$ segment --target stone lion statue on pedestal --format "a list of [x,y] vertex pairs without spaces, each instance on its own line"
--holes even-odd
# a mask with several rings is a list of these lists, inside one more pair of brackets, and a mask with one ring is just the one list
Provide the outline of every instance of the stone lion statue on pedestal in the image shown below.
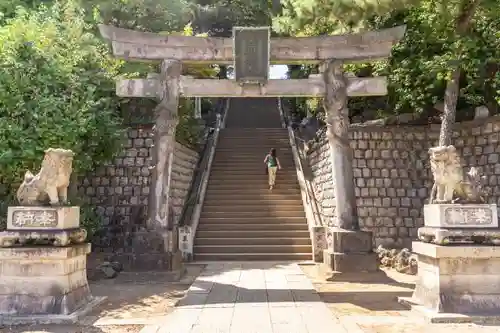
[[461,164],[461,160],[455,147],[451,145],[447,146],[430,147],[429,152],[431,169],[434,179],[434,184],[432,188],[429,203],[485,203],[485,195],[483,187],[485,176],[481,176],[476,168],[472,167],[468,173],[464,174]]
[[47,203],[54,205],[67,202],[67,188],[68,188],[72,171],[72,163],[74,154],[71,150],[50,148],[45,151],[45,155],[39,173],[34,175],[29,171],[26,172],[23,182],[17,192],[17,198],[20,204],[29,206],[36,205],[43,205]]

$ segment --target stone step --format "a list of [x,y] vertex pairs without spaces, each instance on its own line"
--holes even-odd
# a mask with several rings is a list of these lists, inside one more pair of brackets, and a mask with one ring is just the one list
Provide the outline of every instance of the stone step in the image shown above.
[[[214,165],[227,163],[244,162],[255,162],[258,164],[264,164],[264,160],[266,152],[257,154],[245,156],[239,156],[227,154],[225,155],[220,154],[216,154],[213,162]],[[282,164],[292,164],[294,160],[291,154],[287,156],[278,156],[278,158]]]
[[[263,168],[262,175],[258,176],[250,177],[229,178],[213,177],[215,178],[210,177],[209,180],[208,186],[214,186],[214,188],[221,186],[234,185],[239,185],[244,186],[248,185],[257,186],[264,188],[268,186],[268,178]],[[276,184],[285,186],[299,186],[297,180],[291,177],[281,177],[278,175],[276,179]]]
[[[226,172],[218,171],[214,173],[210,176],[209,180],[213,181],[217,181],[221,183],[226,182],[235,182],[243,180],[248,180],[259,181],[264,180],[267,186],[268,177],[266,173],[264,167],[260,170],[253,170],[253,173],[243,174],[238,175],[232,174],[228,171]],[[290,174],[278,173],[276,178],[277,182],[288,183],[297,183],[296,176],[295,174]],[[264,179],[261,178],[264,177]]]
[[268,140],[280,140],[289,139],[287,132],[266,132],[242,133],[229,133],[222,131],[219,135],[220,138],[225,140],[226,139],[250,140],[259,140],[263,141]]
[[248,245],[259,245],[263,246],[272,245],[302,245],[311,246],[311,241],[309,237],[297,237],[293,238],[275,237],[249,238],[251,237],[239,237],[235,238],[196,238],[194,246],[210,245],[212,246],[221,245],[226,246],[233,245],[231,246]]
[[283,196],[287,198],[298,195],[300,198],[300,191],[299,187],[288,187],[278,186],[272,190],[269,190],[267,186],[264,188],[258,188],[254,186],[246,188],[243,192],[240,186],[234,185],[228,186],[224,186],[220,185],[216,187],[212,186],[207,188],[206,197],[207,199],[211,196],[217,196],[219,197],[224,196],[227,198],[232,197],[232,195],[261,195],[265,196],[270,195],[279,196]]
[[[236,172],[233,174],[244,175],[248,173],[246,172],[260,170],[264,173],[267,166],[261,161],[253,161],[255,162],[242,163],[238,162],[234,163],[227,162],[214,164],[211,171],[220,172],[228,171],[231,170]],[[285,164],[282,162],[281,164],[282,168],[276,171],[279,173],[289,175],[297,177],[296,172],[295,166],[292,164]],[[233,172],[227,172],[232,173]]]
[[[262,164],[267,152],[266,151],[262,152],[250,153],[245,153],[239,152],[236,150],[233,152],[216,152],[214,162],[225,161],[226,159],[230,159],[230,161],[254,161],[257,157]],[[293,161],[293,156],[291,153],[277,155],[280,161]]]
[[[278,127],[266,127],[258,128],[260,127],[250,128],[241,127],[233,128],[227,127],[222,130],[225,132],[237,132],[241,133],[252,132],[250,133],[257,132],[283,132],[288,130],[286,128]],[[275,109],[274,108],[271,112],[275,111]],[[266,113],[268,113],[267,110]]]
[[203,253],[247,253],[251,254],[262,253],[306,253],[311,250],[311,245],[289,245],[285,246],[281,245],[246,245],[240,244],[238,245],[194,245],[194,252],[198,254]]
[[205,203],[203,207],[203,212],[206,213],[218,212],[223,213],[236,212],[240,213],[245,212],[255,212],[273,214],[280,214],[286,212],[293,214],[299,213],[304,213],[303,205],[289,204],[285,205],[276,203],[271,201],[268,201],[259,203],[257,202],[250,202],[246,204],[240,205],[232,205],[226,202],[219,202],[214,205]]
[[[280,193],[280,191],[293,190],[300,194],[300,189],[298,183],[288,182],[284,182],[276,181],[276,187],[272,190],[268,189],[267,179],[260,180],[254,180],[243,182],[231,182],[211,181],[209,180],[208,186],[213,188],[211,190],[224,190],[226,191],[231,190],[235,192],[252,192],[257,191],[261,193],[266,193],[266,191],[274,193]],[[267,175],[263,175],[264,178]]]
[[246,224],[253,225],[259,225],[263,226],[281,224],[290,224],[299,226],[303,226],[301,230],[305,228],[307,229],[307,225],[304,223],[306,217],[298,216],[296,217],[291,217],[283,218],[279,217],[263,218],[255,218],[251,217],[247,218],[222,217],[216,218],[206,218],[200,219],[200,225],[215,224],[230,224],[237,229],[241,227],[239,226],[245,227]]
[[236,198],[233,196],[224,198],[224,202],[217,198],[207,197],[204,201],[204,207],[220,206],[222,204],[229,207],[232,206],[272,206],[297,206],[297,205],[301,206],[302,202],[301,198],[296,198],[284,199],[277,196],[273,198],[263,198],[257,195],[253,196],[248,196],[245,198]]
[[240,138],[222,138],[218,141],[217,148],[234,148],[239,147],[254,150],[260,149],[261,150],[268,151],[272,148],[276,148],[278,151],[282,149],[290,149],[290,142],[288,137],[286,138],[269,139],[265,138],[250,138],[246,139]]
[[293,261],[312,260],[312,256],[311,252],[305,253],[196,253],[195,251],[194,258],[195,261]]
[[[208,224],[199,226],[196,234],[196,238],[232,238],[237,237],[262,238],[269,237],[273,238],[282,237],[282,238],[289,237],[309,237],[309,232],[306,225],[294,225],[288,224],[284,226],[292,229],[281,228],[277,225],[266,225],[265,228],[261,225],[253,225],[251,230],[249,225],[241,224],[234,225],[226,224]],[[219,227],[222,229],[215,229]]]
[[216,148],[217,150],[222,152],[242,151],[252,153],[259,153],[263,154],[268,153],[271,148],[275,148],[277,150],[278,156],[282,153],[287,151],[291,151],[291,148],[289,142],[270,142],[264,143],[260,142],[258,146],[256,143],[251,141],[246,142],[219,142]]
[[[228,175],[244,177],[246,178],[249,174],[260,175],[264,173],[265,175],[267,166],[263,162],[259,163],[246,163],[242,165],[228,163],[224,165],[220,164],[213,166],[211,172],[220,173],[227,173]],[[277,170],[277,174],[284,176],[289,176],[297,179],[297,175],[295,167],[291,165],[285,165],[284,166],[282,162],[282,168]]]
[[291,157],[292,156],[292,151],[289,145],[282,145],[260,146],[253,145],[252,147],[248,146],[244,146],[231,143],[231,145],[223,146],[218,145],[216,149],[216,156],[225,154],[227,155],[231,154],[236,155],[261,155],[265,156],[270,150],[272,148],[276,149],[278,157],[287,155]]
[[[237,170],[244,174],[243,170],[244,171],[251,171],[262,170],[262,172],[265,172],[266,165],[261,161],[256,161],[252,162],[245,163],[237,162],[232,162],[234,163],[229,162],[217,163],[213,165],[213,170],[217,171],[221,169],[225,171],[230,170]],[[292,163],[286,163],[281,161],[282,170],[278,170],[279,173],[294,172],[295,170],[295,165]]]
[[246,204],[246,202],[255,200],[256,202],[263,201],[268,201],[283,200],[291,202],[294,202],[298,205],[302,205],[302,199],[299,195],[295,194],[285,195],[287,194],[273,194],[274,190],[270,191],[266,189],[263,193],[254,192],[252,193],[234,193],[232,196],[230,192],[219,194],[221,193],[208,192],[204,201],[204,204],[212,204],[224,202],[228,202],[231,205],[233,201],[239,204]]
[[[264,155],[255,155],[257,156],[241,158],[243,157],[220,156],[218,156],[213,162],[213,166],[231,166],[235,169],[238,169],[234,166],[241,166],[243,167],[249,164],[253,166],[264,166]],[[282,167],[290,166],[294,165],[293,159],[289,158],[278,158]]]
[[[231,178],[240,178],[261,177],[263,173],[265,176],[265,166],[266,165],[262,164],[260,169],[255,169],[255,168],[244,171],[240,169],[237,170],[229,168],[219,168],[215,169],[215,168],[211,170],[211,177],[216,176]],[[286,169],[278,170],[278,177],[288,177],[296,179],[297,178],[297,174],[296,170]]]
[[[247,209],[244,211],[207,211],[203,209],[201,214],[201,218],[233,217],[234,218],[257,217],[265,218],[280,217],[284,218],[293,217],[300,217],[305,216],[304,211],[288,211],[284,210],[280,211],[265,211],[260,209],[253,211],[251,209]],[[244,206],[241,206],[243,210]]]

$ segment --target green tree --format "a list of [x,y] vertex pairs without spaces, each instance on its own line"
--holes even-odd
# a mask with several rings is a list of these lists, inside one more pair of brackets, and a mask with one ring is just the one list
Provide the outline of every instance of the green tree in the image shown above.
[[[189,0],[189,9],[190,19],[195,33],[218,37],[232,37],[232,30],[234,26],[267,26],[271,24],[272,8],[269,0]],[[228,75],[228,70],[227,66],[217,66],[219,71],[218,77],[222,79],[226,79]]]
[[77,174],[93,169],[96,164],[111,159],[118,150],[123,137],[121,121],[116,112],[118,99],[114,95],[115,79],[121,64],[109,56],[106,46],[92,34],[88,32],[81,10],[69,1],[65,5],[58,4],[48,7],[43,6],[31,11],[19,8],[14,18],[7,21],[6,25],[0,27],[0,112],[0,183],[13,185],[6,192],[11,194],[27,169],[38,170],[44,150],[49,147],[71,148],[76,154],[74,169]]
[[[389,94],[386,99],[365,97],[364,101],[371,101],[372,106],[383,106],[380,100],[385,100],[385,108],[397,112],[424,112],[445,96],[441,143],[449,142],[450,134],[449,129],[454,120],[457,102],[473,106],[484,103],[493,111],[497,110],[498,102],[498,62],[500,58],[498,50],[499,33],[498,16],[493,13],[500,11],[500,2],[493,0],[485,0],[481,2],[474,0],[444,0],[438,1],[424,0],[372,1],[364,2],[350,1],[328,2],[316,0],[285,0],[282,15],[273,20],[276,31],[298,35],[328,34],[363,29],[379,29],[407,23],[407,32],[405,37],[393,50],[392,57],[386,62],[364,65],[348,66],[348,69],[364,75],[389,75]],[[330,13],[326,17],[318,13]]]

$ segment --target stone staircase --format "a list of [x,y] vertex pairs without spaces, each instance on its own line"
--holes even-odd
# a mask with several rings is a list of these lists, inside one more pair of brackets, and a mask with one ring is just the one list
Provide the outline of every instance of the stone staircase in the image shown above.
[[[229,260],[311,260],[311,243],[292,156],[287,130],[280,128],[276,99],[232,99],[225,130],[221,130],[203,207],[194,243],[194,260],[206,261]],[[269,191],[263,160],[270,148],[276,148],[283,168],[278,173],[275,190]]]

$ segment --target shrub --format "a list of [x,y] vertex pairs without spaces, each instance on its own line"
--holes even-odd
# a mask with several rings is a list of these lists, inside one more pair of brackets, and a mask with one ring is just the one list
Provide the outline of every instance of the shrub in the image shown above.
[[55,146],[75,151],[74,173],[79,174],[93,169],[97,163],[111,159],[119,149],[123,133],[122,123],[117,111],[118,99],[115,95],[115,78],[121,63],[111,58],[105,45],[89,31],[83,19],[84,14],[70,1],[30,11],[20,8],[15,17],[9,20],[0,30],[0,183],[13,184],[6,194],[13,194],[14,187],[20,182],[26,169],[37,171],[46,148]]

